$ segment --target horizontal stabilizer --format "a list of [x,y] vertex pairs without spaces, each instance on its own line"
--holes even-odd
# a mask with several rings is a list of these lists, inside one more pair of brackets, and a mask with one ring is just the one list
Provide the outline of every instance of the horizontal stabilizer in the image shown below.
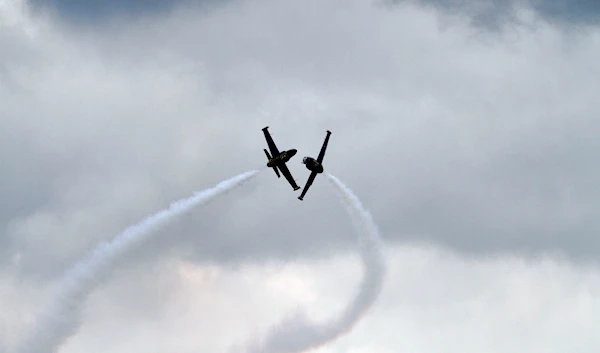
[[[280,178],[280,174],[278,169],[276,165],[272,167],[274,168],[273,169],[278,178]],[[272,159],[271,156],[265,148],[264,151],[269,161]]]
[[268,149],[264,149],[264,151],[269,161],[272,159],[272,158],[268,151],[266,150]]

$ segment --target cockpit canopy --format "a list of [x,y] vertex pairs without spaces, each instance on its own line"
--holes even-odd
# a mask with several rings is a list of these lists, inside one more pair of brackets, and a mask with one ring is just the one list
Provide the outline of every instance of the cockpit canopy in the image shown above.
[[310,158],[311,157],[305,156],[307,157],[303,157],[302,161],[305,165],[307,163]]

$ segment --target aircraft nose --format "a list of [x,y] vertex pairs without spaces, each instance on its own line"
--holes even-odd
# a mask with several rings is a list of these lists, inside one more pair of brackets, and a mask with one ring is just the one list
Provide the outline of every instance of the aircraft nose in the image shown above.
[[294,156],[297,152],[297,150],[295,149],[291,149],[290,151],[289,149],[290,156]]

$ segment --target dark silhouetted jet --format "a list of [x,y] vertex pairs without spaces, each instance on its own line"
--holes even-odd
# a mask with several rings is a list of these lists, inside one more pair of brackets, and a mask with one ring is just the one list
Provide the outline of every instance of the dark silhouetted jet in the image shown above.
[[327,134],[319,154],[316,160],[314,158],[307,156],[303,158],[302,163],[304,163],[307,169],[311,170],[311,173],[305,185],[301,194],[298,199],[302,201],[305,195],[312,184],[317,174],[323,173],[324,169],[322,164],[328,142],[331,132],[327,129]]
[[268,126],[262,129],[264,133],[268,146],[271,152],[271,156],[266,148],[264,151],[269,161],[268,160],[267,166],[273,169],[276,174],[279,179],[280,175],[279,171],[281,171],[294,190],[294,191],[300,189],[300,188],[296,183],[289,170],[285,164],[297,153],[297,149],[291,149],[283,152],[279,152],[268,130]]

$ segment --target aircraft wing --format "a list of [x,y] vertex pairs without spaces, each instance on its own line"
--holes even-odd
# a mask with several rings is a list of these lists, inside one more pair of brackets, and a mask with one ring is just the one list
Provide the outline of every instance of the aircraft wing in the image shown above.
[[325,153],[328,143],[329,138],[331,133],[329,130],[327,130],[327,134],[321,149],[317,159],[318,162],[322,164]]
[[298,198],[299,200],[303,200],[304,197],[308,190],[312,184],[315,178],[318,173],[316,172],[312,172],[309,177],[303,189],[301,194]]
[[300,188],[296,183],[285,163],[282,163],[277,165],[277,167],[285,177],[290,184],[294,189],[294,191],[300,189]]
[[280,153],[277,148],[268,130],[268,126],[262,129],[262,130],[264,134],[269,148],[271,153],[272,157],[273,158],[277,157]]

